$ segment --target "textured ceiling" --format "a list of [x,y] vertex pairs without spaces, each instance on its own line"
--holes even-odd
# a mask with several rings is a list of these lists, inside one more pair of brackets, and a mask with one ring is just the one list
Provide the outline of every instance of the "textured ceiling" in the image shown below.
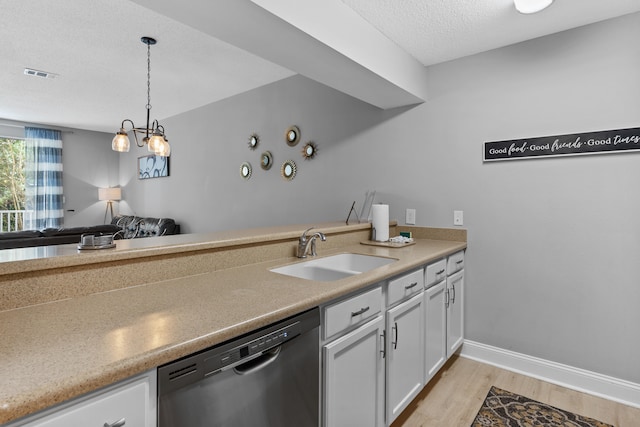
[[[5,119],[110,132],[115,132],[124,118],[131,118],[139,125],[144,121],[146,98],[146,46],[139,41],[141,36],[154,36],[159,42],[152,49],[151,93],[152,117],[160,120],[261,86],[309,69],[294,63],[308,61],[316,52],[305,55],[287,55],[286,62],[265,54],[265,43],[273,45],[269,32],[259,32],[260,43],[243,36],[251,29],[255,32],[267,25],[289,25],[283,20],[268,19],[264,14],[252,13],[257,7],[248,0],[190,0],[186,2],[163,0],[0,0],[0,119]],[[536,15],[521,15],[515,11],[512,0],[341,0],[366,21],[424,65],[431,65],[640,10],[640,0],[558,0],[548,9]],[[345,55],[325,54],[329,47],[316,43],[325,52],[316,56],[328,61],[312,69],[336,79],[337,64],[330,61]],[[191,25],[195,15],[205,22],[225,18],[225,23],[217,22],[215,31],[202,32]],[[56,79],[33,78],[22,74],[25,66],[58,74]],[[293,37],[279,39],[285,52],[295,51],[301,40]],[[369,85],[362,91],[383,92],[373,79],[353,79],[354,84]],[[318,0],[297,0],[293,7],[305,8],[305,2]],[[166,5],[164,15],[153,10],[161,3]],[[333,21],[323,23],[330,30]],[[297,37],[305,36],[302,27]],[[376,70],[366,70],[377,77]]]
[[431,65],[493,49],[634,12],[640,11],[640,0],[557,0],[548,8],[538,14],[524,15],[516,11],[512,0],[342,0],[376,28],[425,65]]
[[[112,132],[117,131],[123,118],[130,118],[139,126],[144,123],[147,103],[147,50],[139,37],[150,36],[159,42],[151,48],[151,91],[152,119],[163,119],[292,75],[291,71],[209,36],[127,0],[0,0],[0,118]],[[52,80],[22,75],[25,67],[51,72],[60,75]]]

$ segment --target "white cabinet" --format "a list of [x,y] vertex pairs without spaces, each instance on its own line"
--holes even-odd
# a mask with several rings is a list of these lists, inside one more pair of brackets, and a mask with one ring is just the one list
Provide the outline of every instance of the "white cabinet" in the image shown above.
[[425,309],[425,384],[435,375],[444,364],[462,345],[464,337],[464,251],[459,251],[446,258],[430,264],[425,269],[425,290],[424,295]]
[[156,374],[154,370],[74,400],[19,421],[10,424],[6,427],[67,427],[71,426],[94,427],[112,426],[117,427],[156,427]]
[[386,403],[387,425],[390,425],[418,394],[424,386],[424,313],[424,300],[422,292],[410,299],[388,310],[386,323],[387,345],[386,392]]
[[464,270],[460,270],[447,278],[446,302],[447,310],[447,358],[454,354],[463,343],[464,331]]
[[384,425],[384,316],[379,316],[373,320],[324,346],[323,347],[324,378],[323,395],[323,422],[325,426],[339,427],[346,426],[364,426],[379,427]]
[[440,282],[426,289],[424,294],[425,300],[425,385],[436,374],[446,361],[447,357],[447,348],[446,303],[445,297],[446,293],[446,280],[441,280]]

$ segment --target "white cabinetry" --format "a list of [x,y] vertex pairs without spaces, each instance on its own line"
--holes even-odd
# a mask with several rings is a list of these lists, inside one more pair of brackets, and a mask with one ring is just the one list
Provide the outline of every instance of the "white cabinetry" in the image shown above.
[[383,337],[384,321],[382,316],[378,316],[373,320],[323,347],[324,370],[323,417],[325,426],[382,426],[384,421],[384,380]]
[[423,341],[424,333],[423,320],[424,300],[421,292],[408,300],[388,310],[386,323],[387,341],[386,402],[387,424],[390,425],[397,417],[419,393],[424,385],[424,346]]
[[441,280],[438,283],[427,288],[424,293],[425,303],[425,385],[436,374],[446,361],[447,355],[446,336],[446,303],[445,299],[446,289],[446,280]]
[[424,295],[425,305],[425,384],[433,377],[444,364],[462,345],[464,337],[464,251],[459,251],[446,258],[430,264],[425,268],[425,291]]
[[464,331],[464,271],[462,270],[455,273],[447,278],[447,289],[446,293],[447,311],[447,358],[454,354],[463,343]]
[[149,372],[79,398],[16,422],[10,424],[6,427],[67,427],[72,426],[101,427],[106,426],[121,427],[156,427],[156,374],[155,370]]
[[383,299],[381,286],[374,288],[328,306],[322,309],[323,320],[322,325],[324,343],[322,347],[323,403],[323,425],[328,427],[355,426],[359,425],[377,427],[384,426],[384,318],[381,313]]

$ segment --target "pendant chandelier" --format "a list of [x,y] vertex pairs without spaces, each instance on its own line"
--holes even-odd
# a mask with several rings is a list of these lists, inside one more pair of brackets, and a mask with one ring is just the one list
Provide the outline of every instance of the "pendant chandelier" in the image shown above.
[[[166,157],[170,155],[171,149],[164,131],[164,127],[155,120],[150,124],[150,112],[151,108],[150,97],[150,71],[151,67],[150,56],[150,52],[151,46],[156,44],[156,39],[149,37],[142,37],[141,42],[147,45],[147,86],[146,127],[136,127],[132,120],[128,119],[123,120],[120,129],[116,134],[112,141],[112,150],[120,152],[128,152],[130,148],[130,143],[127,132],[125,129],[125,123],[129,123],[137,146],[141,148],[146,145],[149,151],[157,155]],[[138,134],[145,135],[140,142],[138,138]]]

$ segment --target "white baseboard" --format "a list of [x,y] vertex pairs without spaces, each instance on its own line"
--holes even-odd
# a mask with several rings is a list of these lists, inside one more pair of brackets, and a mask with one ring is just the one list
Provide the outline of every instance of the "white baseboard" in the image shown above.
[[487,345],[472,341],[465,340],[460,352],[460,356],[535,378],[574,390],[600,397],[633,407],[640,408],[640,384],[630,382],[566,365]]

